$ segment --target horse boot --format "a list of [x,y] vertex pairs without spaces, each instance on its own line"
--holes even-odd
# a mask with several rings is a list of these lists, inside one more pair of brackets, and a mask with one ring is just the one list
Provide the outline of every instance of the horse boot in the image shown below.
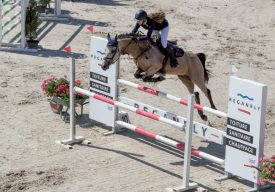
[[174,68],[178,66],[178,62],[175,55],[174,54],[173,48],[167,47],[166,50],[171,60],[170,63],[171,67]]

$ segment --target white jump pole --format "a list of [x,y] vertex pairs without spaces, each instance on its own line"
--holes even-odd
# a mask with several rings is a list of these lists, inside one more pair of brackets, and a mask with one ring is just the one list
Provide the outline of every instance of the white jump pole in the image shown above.
[[96,99],[115,106],[123,108],[129,110],[138,114],[152,119],[158,121],[171,125],[182,130],[184,129],[185,125],[181,123],[176,122],[166,118],[148,112],[128,105],[118,101],[104,97],[104,96],[94,93],[78,87],[75,87],[74,89],[77,93],[81,93],[87,96],[92,97]]
[[[117,82],[124,85],[137,89],[146,93],[147,93],[164,98],[168,99],[169,100],[175,101],[183,105],[187,105],[187,100],[182,98],[177,97],[161,91],[156,90],[140,85],[137,84],[123,79],[118,79]],[[207,107],[202,106],[198,104],[194,104],[194,108],[201,111],[211,113],[217,115],[221,117],[227,117],[227,114],[223,112]]]
[[70,145],[74,144],[79,143],[89,144],[91,142],[87,140],[86,141],[84,137],[80,136],[78,137],[74,135],[76,135],[75,120],[75,93],[74,89],[75,83],[75,59],[72,57],[70,64],[70,138],[66,140],[56,141],[57,144],[60,144],[66,147],[67,148],[71,149],[73,147]]
[[[147,137],[161,142],[176,148],[182,151],[184,151],[185,147],[185,143],[181,143],[165,137],[141,128],[123,121],[116,121],[116,124],[121,126],[122,127],[137,133],[143,135]],[[224,165],[224,160],[209,154],[203,152],[197,149],[192,149],[191,152],[192,155],[203,158],[218,164],[223,165]]]

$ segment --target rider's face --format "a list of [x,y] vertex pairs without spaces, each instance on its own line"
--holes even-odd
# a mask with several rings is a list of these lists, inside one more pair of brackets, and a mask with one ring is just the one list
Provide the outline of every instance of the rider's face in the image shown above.
[[140,25],[142,25],[144,23],[145,19],[141,19],[143,20],[139,20],[138,23]]

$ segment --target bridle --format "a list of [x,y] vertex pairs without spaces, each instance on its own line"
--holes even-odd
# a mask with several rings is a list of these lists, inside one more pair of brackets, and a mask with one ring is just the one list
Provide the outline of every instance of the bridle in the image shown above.
[[[105,57],[104,60],[108,62],[108,66],[116,62],[117,62],[117,61],[120,57],[120,55],[128,54],[130,54],[126,52],[127,48],[132,44],[133,41],[137,42],[136,41],[135,39],[131,39],[125,47],[120,51],[118,47],[118,44],[116,43],[112,45],[110,45],[108,46],[115,47],[117,48],[113,51],[113,55],[109,57]],[[134,59],[136,62],[140,56],[141,56],[150,49],[153,48],[150,45],[150,44],[144,49],[141,48],[138,43],[137,43],[139,47],[140,51],[140,54],[136,57]],[[113,60],[115,57],[117,53],[117,51],[119,55],[118,56],[116,60],[115,61]]]

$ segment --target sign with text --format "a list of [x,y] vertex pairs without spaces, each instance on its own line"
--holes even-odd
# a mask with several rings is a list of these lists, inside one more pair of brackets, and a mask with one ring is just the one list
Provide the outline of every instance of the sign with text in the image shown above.
[[[121,102],[134,107],[157,115],[171,120],[174,121],[179,122],[185,125],[186,125],[186,118],[182,117],[170,112],[159,109],[143,103],[124,97],[119,96],[119,101],[121,101]],[[206,125],[193,121],[193,134],[194,134],[200,137],[209,141],[214,142],[219,144],[223,144],[224,138],[225,133],[222,131]]]
[[248,80],[235,77],[230,77],[229,89],[228,108],[227,131],[225,165],[225,171],[241,177],[254,183],[258,183],[259,179],[258,171],[245,167],[244,164],[252,164],[257,167],[259,162],[259,159],[263,157],[264,141],[265,116],[267,92],[267,86],[259,83]]
[[[106,55],[106,51],[107,39],[102,38],[93,36],[91,38],[90,65],[90,91],[108,98],[113,99],[117,99],[117,87],[116,89],[117,69],[118,65],[117,63],[110,65],[109,69],[105,71],[100,66],[103,62]],[[115,121],[117,117],[117,107],[97,100],[93,98],[90,98],[89,107],[89,118],[91,119],[112,127],[115,127]]]

